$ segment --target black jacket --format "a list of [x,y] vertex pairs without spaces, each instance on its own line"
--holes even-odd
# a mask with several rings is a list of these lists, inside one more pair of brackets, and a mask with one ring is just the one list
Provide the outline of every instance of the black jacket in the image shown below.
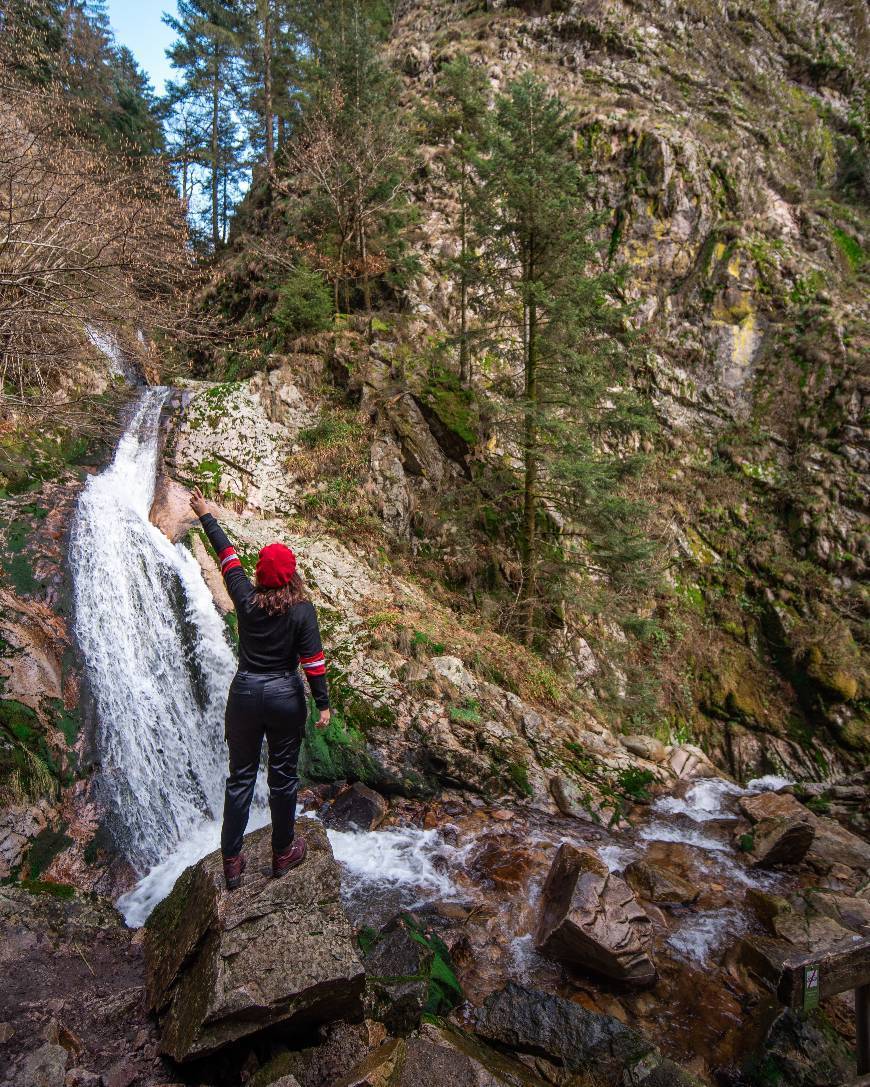
[[320,709],[328,708],[329,702],[325,663],[316,612],[312,603],[307,600],[294,605],[284,614],[271,616],[255,602],[255,590],[226,534],[212,514],[207,513],[200,518],[201,524],[217,556],[228,592],[235,606],[238,619],[239,645],[239,670],[259,673],[295,671],[300,663],[306,675],[316,706]]

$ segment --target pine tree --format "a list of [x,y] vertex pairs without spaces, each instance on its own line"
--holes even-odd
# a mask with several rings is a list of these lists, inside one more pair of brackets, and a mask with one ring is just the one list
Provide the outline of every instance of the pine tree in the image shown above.
[[[564,575],[576,562],[617,579],[649,552],[636,526],[640,509],[619,489],[627,474],[638,469],[637,458],[606,451],[648,426],[648,417],[629,387],[634,350],[618,272],[609,269],[602,251],[602,217],[591,210],[586,181],[575,152],[571,115],[559,98],[530,75],[512,83],[495,104],[490,156],[481,164],[483,183],[474,211],[486,254],[492,338],[506,357],[519,357],[523,388],[506,420],[519,452],[522,473],[521,520],[518,531],[522,573],[520,596],[523,639],[531,643],[550,589],[557,599],[564,591]],[[541,534],[546,523],[561,525],[554,545]]]
[[78,135],[109,150],[143,156],[163,149],[163,140],[159,111],[151,86],[128,49],[116,46],[102,0],[9,0],[0,14],[0,58],[15,80],[35,88],[56,87],[64,93],[68,106],[64,116]]
[[285,193],[302,185],[309,193],[308,214],[321,228],[321,245],[329,248],[336,309],[350,307],[350,285],[355,281],[361,283],[363,306],[370,310],[372,302],[371,280],[389,269],[389,252],[401,232],[403,201],[407,178],[407,139],[404,125],[395,108],[397,82],[382,60],[363,5],[357,0],[331,0],[311,10],[304,25],[311,44],[306,93],[298,135],[290,155],[296,177],[282,183]]
[[209,220],[212,246],[218,250],[225,236],[228,211],[228,193],[230,184],[238,169],[237,140],[233,112],[238,60],[243,29],[239,12],[232,0],[178,0],[178,16],[164,15],[164,21],[179,36],[167,53],[174,66],[182,72],[183,80],[173,86],[175,100],[199,103],[207,119],[201,159],[208,169],[210,206]]
[[261,154],[269,170],[274,170],[276,152],[284,141],[287,124],[293,113],[293,94],[300,76],[300,52],[303,46],[297,4],[290,0],[241,0],[240,12],[242,28],[241,55],[244,71],[243,105],[252,119],[250,140],[257,152]]
[[471,208],[477,194],[479,184],[478,165],[480,157],[486,146],[488,114],[487,110],[486,75],[482,69],[473,65],[465,54],[461,54],[442,69],[436,90],[434,105],[427,118],[430,130],[435,139],[449,141],[449,152],[446,162],[446,176],[456,187],[458,210],[456,229],[459,239],[459,256],[449,267],[457,279],[459,294],[459,330],[458,335],[460,380],[467,386],[471,380],[470,346],[468,326],[469,292],[476,262],[474,245],[471,235]]

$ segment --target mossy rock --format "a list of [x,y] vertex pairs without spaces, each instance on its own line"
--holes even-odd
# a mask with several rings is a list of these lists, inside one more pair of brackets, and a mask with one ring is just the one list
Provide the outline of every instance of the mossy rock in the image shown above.
[[829,694],[840,701],[853,701],[860,691],[860,684],[858,679],[845,663],[839,663],[840,655],[832,651],[837,647],[824,647],[813,645],[808,652],[806,662],[806,673]]
[[0,801],[10,804],[39,800],[45,796],[56,796],[61,775],[61,768],[55,755],[48,746],[38,715],[33,709],[15,700],[4,699],[0,701]]

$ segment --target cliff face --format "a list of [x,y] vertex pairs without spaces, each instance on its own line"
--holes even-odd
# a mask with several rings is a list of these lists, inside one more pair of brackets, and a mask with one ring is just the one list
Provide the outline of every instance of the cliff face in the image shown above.
[[[408,106],[427,99],[442,64],[463,52],[484,68],[495,91],[530,68],[577,111],[577,143],[590,152],[596,204],[612,210],[609,244],[614,259],[628,264],[637,314],[656,345],[647,381],[663,427],[650,488],[670,555],[671,599],[659,598],[651,612],[664,631],[653,649],[620,655],[612,637],[578,621],[579,631],[629,678],[644,670],[658,686],[639,715],[645,727],[689,728],[732,770],[777,769],[792,756],[805,771],[825,772],[840,750],[866,758],[869,731],[860,709],[868,681],[856,640],[863,597],[857,584],[867,564],[867,469],[866,284],[866,10],[852,3],[444,2],[423,0],[403,6],[388,49],[404,80]],[[445,182],[438,148],[428,148],[415,194],[421,219],[415,245],[425,267],[409,298],[418,318],[430,329],[447,327],[455,317],[455,294],[435,267],[456,223],[454,196]]]

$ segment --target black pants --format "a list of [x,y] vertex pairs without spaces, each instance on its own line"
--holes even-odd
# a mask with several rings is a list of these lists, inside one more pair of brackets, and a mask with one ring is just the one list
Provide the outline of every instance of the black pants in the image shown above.
[[282,851],[292,843],[298,783],[297,766],[307,713],[306,699],[301,677],[296,673],[256,673],[239,671],[235,676],[230,687],[225,716],[225,733],[229,748],[229,774],[226,785],[221,844],[224,858],[240,854],[256,780],[264,734],[268,743],[268,778],[272,827],[272,843],[274,851]]

